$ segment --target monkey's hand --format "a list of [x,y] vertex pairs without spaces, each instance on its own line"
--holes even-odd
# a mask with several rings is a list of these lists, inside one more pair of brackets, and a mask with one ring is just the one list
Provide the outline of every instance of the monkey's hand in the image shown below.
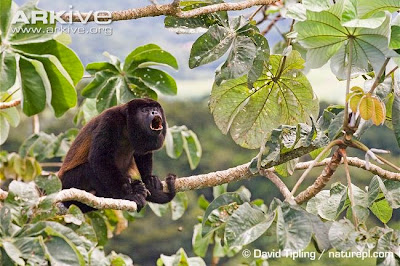
[[156,176],[150,176],[145,179],[145,183],[151,194],[145,199],[148,201],[161,204],[169,202],[173,199],[176,193],[175,190],[175,184],[176,176],[172,174],[168,174],[166,181],[169,192],[165,192],[163,191],[163,187],[160,179]]
[[139,180],[133,180],[131,184],[131,192],[127,197],[127,199],[134,201],[137,205],[137,212],[138,212],[143,208],[146,203],[146,198],[149,194],[150,193],[143,182]]
[[176,175],[174,174],[169,173],[167,176],[166,181],[170,196],[171,196],[171,199],[175,196],[176,192],[175,187]]

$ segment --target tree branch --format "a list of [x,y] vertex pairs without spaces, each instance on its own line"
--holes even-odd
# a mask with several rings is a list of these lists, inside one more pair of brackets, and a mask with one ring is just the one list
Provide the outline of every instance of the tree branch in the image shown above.
[[[183,191],[194,190],[208,187],[212,187],[223,184],[243,180],[255,176],[248,170],[249,162],[229,169],[200,175],[180,178],[176,180],[176,191]],[[97,197],[92,194],[82,190],[76,189],[67,189],[59,192],[54,200],[54,203],[70,200],[76,200],[98,209],[113,209],[133,211],[136,210],[136,205],[133,201]],[[320,162],[317,162],[314,166],[326,166],[323,172],[311,186],[299,194],[294,200],[299,204],[316,195],[326,184],[331,178],[326,176],[337,168],[341,158],[337,158],[336,151],[333,158],[327,158]],[[275,169],[271,168],[260,170],[261,175],[265,176],[275,184],[288,202],[291,201],[290,193],[287,187],[279,177],[272,173]],[[383,178],[391,180],[400,181],[400,173],[396,173],[385,170],[378,166],[370,163],[368,171]],[[354,157],[347,157],[349,165],[367,170],[365,161]],[[307,169],[313,161],[309,162],[303,162],[296,164],[295,169],[298,170]],[[0,200],[4,200],[9,193],[0,189]],[[292,159],[288,155],[274,164],[277,165],[283,163],[282,161]],[[164,188],[166,189],[166,185],[163,181]]]
[[[171,4],[157,5],[152,4],[144,7],[111,12],[111,17],[112,21],[129,20],[147,17],[153,17],[165,15],[168,15],[180,18],[189,18],[221,11],[232,11],[243,10],[258,5],[270,5],[278,0],[247,0],[236,3],[222,3],[214,4],[202,7],[187,11],[182,11],[179,6],[179,1],[173,1]],[[78,14],[72,14],[72,21],[80,23],[82,18],[86,19],[89,15],[88,22],[94,21],[94,17],[93,13],[82,13]],[[68,13],[64,13],[60,17],[66,21],[70,21],[70,17]],[[109,20],[106,18],[102,19],[100,17],[99,20]]]
[[5,109],[17,106],[18,105],[22,102],[21,101],[20,99],[17,99],[12,101],[6,102],[0,102],[0,109]]
[[341,163],[342,156],[339,147],[334,153],[329,162],[326,166],[322,172],[320,176],[318,176],[314,183],[310,186],[304,191],[302,192],[297,196],[295,198],[296,203],[300,204],[312,198],[313,197],[324,188],[329,181],[333,174]]
[[[54,200],[54,203],[65,201],[74,200],[84,203],[87,205],[97,209],[109,209],[131,211],[136,211],[137,206],[134,201],[119,199],[115,199],[98,197],[86,191],[74,188],[60,190]],[[40,199],[42,200],[45,198],[43,197]]]

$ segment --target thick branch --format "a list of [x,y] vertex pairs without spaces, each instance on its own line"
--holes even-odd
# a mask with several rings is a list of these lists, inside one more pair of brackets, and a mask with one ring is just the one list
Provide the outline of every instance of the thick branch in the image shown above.
[[135,202],[127,200],[107,198],[97,197],[92,194],[82,190],[72,188],[70,189],[66,189],[59,192],[54,200],[54,203],[73,200],[81,202],[97,209],[111,209],[132,211],[136,211],[137,207]]
[[268,178],[271,182],[275,184],[275,185],[280,191],[283,196],[284,196],[285,200],[292,204],[295,204],[294,197],[292,196],[290,191],[284,182],[271,170],[262,170],[261,169],[260,174],[263,175]]
[[342,157],[340,151],[340,149],[337,149],[334,153],[330,161],[326,166],[319,177],[315,180],[315,182],[304,191],[302,192],[297,196],[295,198],[296,203],[300,204],[312,198],[313,197],[324,188],[340,164],[341,162]]
[[[207,174],[179,178],[176,182],[176,191],[183,191],[194,190],[208,187],[212,187],[223,184],[238,181],[255,176],[250,173],[248,169],[249,163],[221,171],[214,172]],[[60,191],[55,199],[55,203],[70,200],[74,200],[82,202],[90,206],[100,209],[104,209],[135,210],[136,204],[130,201],[96,197],[88,192],[76,189],[68,189]],[[333,172],[338,166],[337,162],[341,162],[341,158],[335,157],[336,151],[332,159],[328,157],[322,161],[315,164],[315,166],[322,166],[327,165],[323,172],[312,185],[296,197],[295,201],[299,204],[316,195],[326,185],[330,178],[329,174],[333,174]],[[290,193],[287,187],[279,177],[275,175],[271,175],[273,168],[269,168],[261,170],[260,174],[265,176],[273,182],[278,188],[286,200],[290,201]],[[400,173],[396,173],[385,170],[378,166],[370,163],[368,171],[383,178],[391,180],[400,181]],[[358,158],[352,157],[348,157],[348,164],[355,167],[361,168],[366,170],[366,162]],[[295,165],[295,170],[307,169],[312,162],[302,162]],[[0,200],[4,200],[9,193],[0,189]],[[283,159],[275,164],[282,164]],[[287,157],[284,158],[287,160],[291,158]]]
[[[221,11],[233,11],[242,10],[258,5],[268,5],[273,3],[278,0],[247,0],[236,3],[220,3],[206,6],[187,11],[182,11],[176,3],[175,0],[172,4],[156,5],[149,5],[144,7],[111,12],[111,17],[112,21],[126,20],[130,20],[135,19],[146,17],[153,17],[165,15],[168,15],[180,18],[189,18]],[[77,22],[81,22],[82,18],[84,19],[89,16],[88,22],[94,21],[94,17],[93,13],[82,13],[78,14],[72,14],[72,21]],[[65,13],[60,17],[66,21],[70,21],[69,14]],[[108,20],[106,19],[99,19],[100,20]],[[83,18],[78,17],[80,16]]]
[[17,106],[18,105],[22,102],[21,101],[20,99],[17,99],[12,101],[6,102],[0,102],[0,109],[5,109]]

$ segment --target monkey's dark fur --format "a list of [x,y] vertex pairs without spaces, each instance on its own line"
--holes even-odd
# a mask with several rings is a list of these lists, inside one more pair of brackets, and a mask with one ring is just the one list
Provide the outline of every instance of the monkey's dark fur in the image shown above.
[[[146,201],[158,203],[166,203],[172,200],[175,195],[175,175],[169,174],[166,179],[169,192],[163,192],[160,179],[152,174],[152,152],[162,147],[166,133],[166,121],[163,109],[158,102],[150,99],[135,99],[123,105],[108,109],[90,121],[81,130],[71,147],[58,174],[62,182],[63,189],[78,188],[92,193],[96,196],[131,200],[137,203],[138,211],[145,205]],[[72,204],[77,205],[84,213],[95,209],[79,202],[70,201],[64,203],[67,207]],[[143,181],[132,180],[129,173],[137,168]]]

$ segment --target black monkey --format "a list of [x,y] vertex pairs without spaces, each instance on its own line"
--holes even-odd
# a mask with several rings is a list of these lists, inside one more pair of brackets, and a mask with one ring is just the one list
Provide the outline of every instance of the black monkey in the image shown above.
[[[92,193],[97,196],[131,200],[137,203],[138,211],[145,205],[146,201],[158,203],[166,203],[172,200],[175,195],[175,175],[169,174],[166,179],[169,192],[163,192],[161,180],[152,174],[152,152],[162,147],[166,133],[166,121],[163,109],[159,103],[150,99],[135,99],[123,105],[110,108],[91,120],[82,128],[67,154],[62,166],[58,174],[62,182],[63,189],[78,188]],[[70,201],[64,203],[67,207],[72,204],[77,205],[84,213],[95,209],[79,202]],[[136,168],[139,172],[142,180],[132,180],[129,173]]]

